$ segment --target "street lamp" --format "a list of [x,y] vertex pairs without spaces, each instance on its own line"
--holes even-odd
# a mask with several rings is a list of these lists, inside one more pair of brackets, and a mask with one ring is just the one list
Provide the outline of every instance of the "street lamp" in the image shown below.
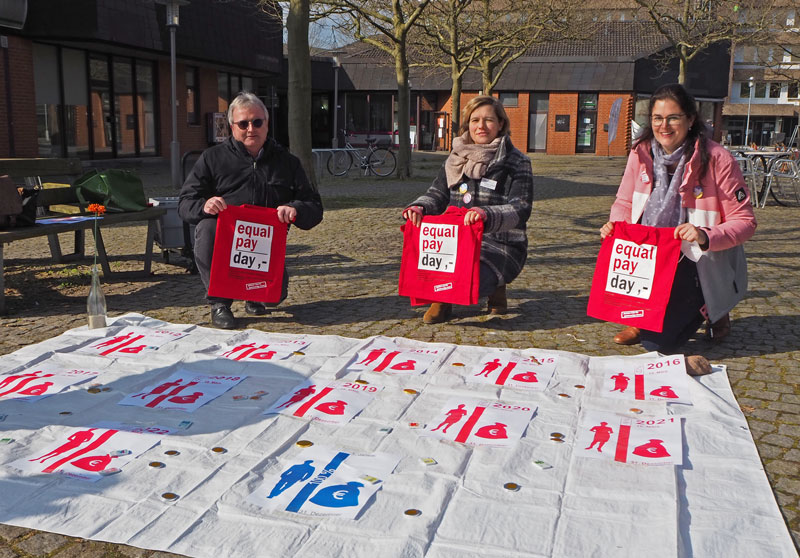
[[754,77],[750,76],[748,81],[749,85],[749,94],[747,115],[745,135],[745,139],[744,143],[745,147],[749,147],[748,138],[749,136],[750,120],[751,104],[753,96],[754,86]]
[[334,92],[333,115],[333,129],[334,135],[332,139],[332,148],[338,148],[338,77],[341,66],[340,60],[338,56],[334,56],[332,60],[334,71]]
[[172,139],[170,146],[170,156],[171,176],[172,186],[177,189],[181,187],[180,158],[180,149],[177,137],[177,103],[176,80],[176,31],[179,24],[179,10],[180,6],[189,4],[189,0],[155,0],[155,3],[166,5],[166,25],[170,30],[171,87],[171,97]]

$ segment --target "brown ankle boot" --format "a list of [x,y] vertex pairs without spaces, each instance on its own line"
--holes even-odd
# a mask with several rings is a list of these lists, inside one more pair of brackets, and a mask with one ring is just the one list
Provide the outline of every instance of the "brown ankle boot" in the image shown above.
[[623,330],[613,337],[613,341],[618,344],[623,345],[634,345],[640,343],[640,331],[638,328],[630,326]]
[[489,297],[487,302],[488,308],[488,312],[491,314],[504,314],[507,310],[506,286],[503,285],[498,287]]
[[423,316],[423,322],[427,324],[433,324],[446,322],[452,317],[452,304],[448,303],[432,303],[430,307]]
[[722,340],[730,334],[731,324],[729,314],[727,314],[719,320],[711,324],[707,324],[706,331],[706,337],[716,342]]

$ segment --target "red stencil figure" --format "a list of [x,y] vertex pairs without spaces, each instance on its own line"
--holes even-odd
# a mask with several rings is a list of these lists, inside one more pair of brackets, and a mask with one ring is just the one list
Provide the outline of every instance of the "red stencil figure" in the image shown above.
[[433,432],[444,426],[442,433],[446,433],[448,428],[453,425],[459,422],[467,413],[465,409],[465,404],[459,404],[457,408],[449,410],[446,414],[447,416],[443,422],[433,429]]
[[607,422],[601,421],[600,425],[595,426],[590,429],[590,431],[595,433],[591,445],[584,449],[588,450],[598,444],[596,449],[598,452],[602,452],[603,445],[610,440],[610,437],[613,432],[613,428],[609,427]]
[[147,348],[147,345],[139,345],[137,346],[130,346],[119,349],[119,352],[124,353],[128,353],[135,354],[140,352],[146,348]]
[[475,436],[487,439],[507,439],[506,425],[502,423],[496,422],[494,424],[481,427],[475,432]]
[[198,391],[188,395],[182,395],[169,398],[168,401],[178,404],[191,404],[195,403],[198,399],[204,395],[204,393]]
[[[244,351],[246,349],[253,348],[255,347],[255,343],[246,344],[237,346],[222,354],[223,357],[230,358],[236,353],[240,351]],[[241,357],[242,355],[238,355]]]
[[44,383],[34,385],[29,387],[25,390],[19,391],[19,394],[25,395],[38,396],[46,393],[49,388],[53,385],[53,382],[42,382]]
[[611,391],[625,392],[629,384],[630,378],[623,373],[621,372],[611,377],[611,379],[615,380],[615,384],[613,389]]
[[521,373],[513,376],[512,379],[513,380],[521,382],[532,383],[539,382],[536,376],[536,372],[529,371],[527,372]]
[[659,397],[668,398],[672,398],[677,399],[678,395],[672,390],[671,386],[662,386],[652,391],[651,390],[651,395]]
[[126,334],[127,335],[114,337],[108,340],[92,346],[94,348],[101,348],[111,346],[116,344],[128,340],[132,336],[134,332],[130,332]]
[[[41,393],[31,393],[27,390],[34,388],[29,388],[24,391],[20,391],[28,384],[36,380],[54,376],[54,374],[44,374],[40,376],[41,371],[37,371],[33,373],[9,376],[0,383],[0,389],[9,385],[16,380],[20,380],[17,384],[11,388],[5,391],[0,391],[0,397],[17,392],[28,395],[40,395],[46,391],[46,387]],[[53,383],[51,382],[46,383],[48,388]]]
[[498,358],[494,358],[494,359],[484,364],[484,369],[474,376],[483,376],[488,378],[490,373],[496,370],[502,366],[502,364]]
[[343,415],[348,402],[342,400],[338,400],[334,402],[330,402],[322,403],[314,408],[324,413],[332,415]]
[[140,397],[143,399],[151,395],[157,395],[163,393],[171,388],[181,385],[182,377],[176,380],[171,382],[166,382],[154,388],[149,392],[144,392],[131,396],[134,397]]
[[376,349],[371,350],[365,358],[361,361],[355,364],[362,365],[368,365],[378,360],[379,357],[385,352],[386,348],[382,348]]
[[68,442],[64,444],[44,455],[36,458],[31,459],[28,461],[38,461],[42,463],[47,460],[57,456],[71,451],[91,440],[94,436],[94,432],[95,428],[90,428],[83,431],[79,431],[74,433],[68,437]]
[[315,392],[315,384],[307,387],[297,390],[291,398],[284,403],[277,407],[279,409],[284,407],[288,407],[296,403],[301,401]]
[[653,458],[659,458],[670,457],[670,455],[663,445],[663,441],[659,439],[650,439],[648,443],[636,447],[632,452],[634,454],[642,457]]
[[410,370],[414,370],[416,366],[416,360],[408,360],[403,362],[395,364],[390,367],[391,370],[400,370],[405,371]]
[[277,351],[271,350],[272,351],[256,352],[249,355],[249,359],[250,358],[257,360],[271,360],[275,355]]

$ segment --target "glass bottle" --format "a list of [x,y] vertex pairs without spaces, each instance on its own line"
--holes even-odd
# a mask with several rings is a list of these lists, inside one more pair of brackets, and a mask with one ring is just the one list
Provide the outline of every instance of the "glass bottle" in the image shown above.
[[90,291],[87,299],[88,327],[91,329],[106,327],[106,304],[104,295],[101,288],[98,270],[96,265],[92,265],[92,275]]

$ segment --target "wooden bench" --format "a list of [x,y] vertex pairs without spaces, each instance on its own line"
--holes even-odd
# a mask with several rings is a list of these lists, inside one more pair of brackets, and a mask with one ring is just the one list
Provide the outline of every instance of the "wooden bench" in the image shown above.
[[[95,220],[71,221],[43,224],[38,223],[41,219],[72,217],[88,214],[78,201],[74,190],[63,182],[70,183],[84,172],[79,159],[0,159],[0,175],[9,174],[16,183],[24,183],[26,177],[39,177],[43,182],[54,178],[62,183],[46,183],[37,198],[37,222],[35,226],[18,227],[0,231],[0,313],[5,313],[3,246],[14,241],[47,236],[52,257],[57,264],[85,256],[85,230],[95,231]],[[95,240],[97,255],[106,278],[114,275],[110,268],[101,231],[103,227],[122,223],[147,222],[143,276],[149,276],[151,268],[154,238],[157,222],[167,212],[166,208],[150,207],[142,211],[104,214],[99,220]],[[74,252],[66,255],[62,253],[58,233],[74,232]]]

